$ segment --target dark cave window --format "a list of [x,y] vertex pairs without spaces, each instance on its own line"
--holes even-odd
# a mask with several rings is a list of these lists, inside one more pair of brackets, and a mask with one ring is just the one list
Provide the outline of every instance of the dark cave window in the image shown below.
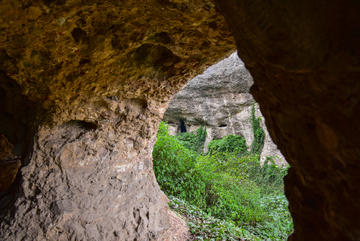
[[187,132],[186,129],[185,124],[183,120],[180,120],[180,129],[181,133]]
[[219,125],[219,127],[227,127],[227,125],[226,124],[223,124]]
[[75,120],[71,120],[63,124],[70,126],[76,126],[81,128],[87,131],[96,130],[98,128],[96,124],[90,122]]

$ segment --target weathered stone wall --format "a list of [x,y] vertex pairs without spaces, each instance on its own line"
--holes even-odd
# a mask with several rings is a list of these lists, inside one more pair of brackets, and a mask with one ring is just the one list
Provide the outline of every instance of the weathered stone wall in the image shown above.
[[360,138],[359,120],[360,106],[360,47],[359,43],[360,23],[360,1],[289,1],[285,0],[267,1],[227,1],[215,0],[217,6],[226,18],[237,42],[239,57],[244,61],[254,80],[251,92],[258,103],[265,118],[270,135],[280,149],[291,166],[289,173],[285,179],[285,188],[295,226],[295,231],[288,240],[294,241],[313,240],[360,240],[359,226],[360,216],[360,180],[359,176]]
[[[184,123],[188,132],[194,131],[201,126],[205,126],[207,131],[207,136],[204,147],[204,152],[208,151],[207,146],[212,139],[220,139],[230,134],[239,135],[245,138],[247,146],[250,148],[253,141],[254,137],[251,121],[251,112],[254,100],[250,93],[250,88],[253,84],[252,78],[249,72],[245,67],[244,63],[240,60],[236,52],[227,58],[208,68],[204,73],[197,76],[189,82],[185,88],[176,94],[170,102],[162,120],[170,122],[170,133],[174,135],[178,132],[181,132],[181,120]],[[272,157],[277,165],[285,165],[286,161],[277,147],[273,142],[266,128],[264,119],[257,104],[255,106],[255,116],[261,118],[261,126],[265,132],[264,147],[260,156],[261,162],[265,161],[267,157]]]
[[166,197],[158,187],[152,169],[152,151],[159,123],[170,99],[190,79],[220,59],[234,51],[234,42],[223,19],[215,10],[215,5],[208,1],[164,1],[160,0],[136,1],[75,0],[37,1],[26,0],[22,1],[5,0],[0,2],[0,130],[13,146],[13,153],[21,158],[22,167],[16,182],[0,195],[1,201],[0,214],[1,222],[0,239],[7,240],[171,240],[172,236]]

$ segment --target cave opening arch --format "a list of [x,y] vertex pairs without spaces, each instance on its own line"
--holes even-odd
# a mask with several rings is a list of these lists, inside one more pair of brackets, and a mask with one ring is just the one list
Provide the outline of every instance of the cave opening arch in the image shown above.
[[[22,182],[16,208],[18,216],[9,216],[1,227],[1,235],[19,240],[45,237],[46,224],[54,222],[56,229],[47,229],[46,237],[52,239],[87,238],[100,239],[102,229],[91,224],[91,218],[102,213],[105,223],[120,222],[109,226],[113,237],[127,234],[140,240],[151,231],[159,240],[169,227],[158,219],[169,220],[165,210],[166,200],[154,186],[141,183],[140,173],[148,178],[147,183],[155,183],[150,174],[146,175],[151,163],[149,147],[153,145],[154,133],[166,101],[184,84],[184,80],[166,79],[178,70],[172,66],[186,66],[178,72],[188,69],[200,70],[204,54],[213,62],[220,57],[217,53],[234,48],[221,16],[216,15],[215,7],[210,1],[198,8],[187,2],[171,4],[167,1],[156,1],[152,4],[138,2],[136,8],[131,0],[117,5],[104,1],[89,1],[85,3],[64,3],[57,1],[40,1],[33,5],[10,5],[3,1],[0,6],[4,11],[1,32],[4,37],[1,43],[1,71],[22,85],[22,91],[14,101],[28,101],[46,113],[35,116],[28,128],[35,132],[30,139],[35,148],[26,157],[30,164],[21,168]],[[240,56],[256,80],[252,91],[263,112],[271,135],[292,166],[286,180],[286,192],[294,218],[295,232],[289,240],[359,240],[358,224],[360,215],[359,200],[359,134],[358,121],[360,88],[358,82],[360,57],[357,32],[360,33],[359,3],[355,1],[310,1],[292,2],[281,0],[270,2],[221,1],[215,0],[216,7],[225,17],[236,40]],[[140,200],[141,204],[122,202],[107,213],[103,210],[89,215],[81,215],[79,210],[91,212],[91,207],[99,207],[97,198],[101,192],[105,203],[120,199],[115,187],[130,199]],[[96,123],[97,128],[84,129],[59,125],[72,120]],[[14,108],[13,102],[7,107],[20,122],[26,122],[22,108]],[[158,17],[165,19],[169,16],[179,18],[174,21],[162,21],[158,36],[148,29],[148,25],[160,26]],[[131,219],[136,227],[125,225],[126,220],[111,219],[111,212]],[[137,232],[141,220],[151,220],[143,233]],[[72,215],[72,226],[61,223],[56,217],[66,218]],[[135,193],[143,193],[153,189],[146,194],[152,201],[136,198]],[[141,16],[148,14],[143,9],[148,9],[153,17],[141,22]],[[53,21],[49,21],[48,9],[57,14]],[[179,52],[170,44],[184,42]],[[99,190],[94,183],[103,183],[106,188]],[[75,8],[77,15],[69,14],[69,8]],[[221,41],[214,41],[213,35],[221,36]],[[178,24],[177,28],[170,28],[169,23]],[[150,76],[148,82],[142,80],[142,76]],[[185,26],[196,26],[190,32]],[[129,26],[124,20],[134,19]],[[137,184],[125,186],[135,179]],[[166,61],[166,66],[159,65],[159,61]],[[101,172],[89,175],[88,170]],[[121,69],[112,63],[122,63]],[[175,10],[178,14],[164,15]],[[82,34],[72,35],[73,29]],[[138,104],[145,99],[147,106]],[[196,43],[196,48],[185,43]],[[76,191],[78,187],[89,192]],[[172,80],[179,81],[177,88]],[[34,214],[33,219],[25,213]],[[58,149],[64,152],[49,152]],[[124,226],[124,231],[115,228]],[[106,140],[100,144],[95,141]],[[122,92],[111,91],[115,88]]]

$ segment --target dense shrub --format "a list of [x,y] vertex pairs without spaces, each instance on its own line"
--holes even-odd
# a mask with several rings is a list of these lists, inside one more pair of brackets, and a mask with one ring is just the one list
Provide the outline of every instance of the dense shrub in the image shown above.
[[213,140],[208,144],[209,154],[212,155],[218,153],[230,153],[234,152],[238,155],[243,155],[247,153],[248,146],[247,148],[246,141],[243,137],[230,134],[224,138],[219,140]]

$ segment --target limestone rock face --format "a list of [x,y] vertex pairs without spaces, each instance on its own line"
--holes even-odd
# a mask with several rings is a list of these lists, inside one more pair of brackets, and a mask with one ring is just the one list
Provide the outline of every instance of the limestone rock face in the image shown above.
[[[169,123],[171,135],[181,131],[182,122],[187,131],[194,131],[201,126],[206,126],[207,134],[204,151],[206,152],[208,143],[214,139],[220,139],[230,134],[236,135],[240,135],[246,139],[247,146],[250,147],[254,137],[250,120],[251,116],[251,111],[254,100],[252,96],[249,92],[253,82],[251,75],[245,67],[244,63],[240,60],[235,52],[229,57],[208,68],[204,73],[197,76],[188,83],[185,88],[176,94],[170,102],[164,115],[163,119]],[[266,129],[265,122],[257,104],[255,107],[255,116],[262,119],[261,126],[265,131],[266,136],[263,151],[261,154],[261,161],[263,162],[267,156],[273,156],[276,164],[281,165],[286,163],[285,159],[282,155],[280,151],[272,141]]]
[[20,156],[22,166],[17,182],[0,195],[1,240],[172,240],[172,235],[166,197],[158,187],[152,169],[152,151],[159,123],[170,99],[189,80],[220,59],[234,51],[234,42],[223,18],[216,12],[214,4],[206,0],[186,1],[149,0],[145,1],[66,0],[20,1],[6,0],[0,3],[0,131],[13,146],[12,155]]
[[359,43],[360,23],[359,13],[360,9],[360,1],[315,1],[305,0],[300,2],[283,0],[269,1],[259,1],[215,0],[220,12],[226,17],[237,43],[239,57],[243,60],[254,79],[254,84],[251,88],[251,92],[258,103],[265,118],[269,133],[291,166],[289,173],[285,179],[285,189],[296,230],[289,239],[291,241],[316,240],[360,240],[359,226],[360,216],[360,127],[359,123],[360,105],[360,47]]

